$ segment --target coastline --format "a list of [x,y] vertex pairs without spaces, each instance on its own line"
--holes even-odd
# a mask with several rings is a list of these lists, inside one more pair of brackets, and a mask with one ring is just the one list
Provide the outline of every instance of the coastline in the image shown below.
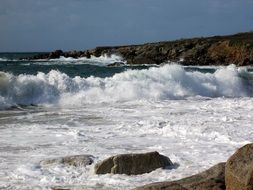
[[[238,62],[233,62],[238,67],[225,65],[230,63],[224,62],[220,64],[203,65],[199,67],[216,67],[211,71],[205,72],[203,68],[197,70],[197,63],[185,63],[181,56],[176,60],[166,60],[162,62],[142,64],[141,59],[135,63],[130,63],[139,56],[144,56],[143,60],[149,59],[149,47],[156,48],[158,43],[131,46],[107,47],[99,53],[99,47],[91,50],[67,52],[57,51],[43,54],[43,60],[21,60],[5,61],[11,72],[15,69],[22,71],[21,73],[3,73],[7,82],[3,89],[8,89],[10,93],[2,95],[11,103],[23,106],[28,106],[29,118],[17,116],[21,124],[16,127],[15,117],[10,114],[10,120],[3,119],[5,125],[13,126],[10,131],[4,128],[2,135],[7,143],[11,139],[6,133],[21,135],[24,143],[32,153],[24,151],[25,155],[21,153],[17,154],[22,163],[29,163],[24,170],[16,160],[12,163],[7,159],[8,168],[14,167],[12,172],[9,168],[6,173],[10,176],[11,172],[17,175],[28,178],[25,185],[34,186],[34,182],[42,188],[63,189],[115,189],[121,189],[132,189],[136,188],[141,190],[148,189],[211,189],[215,186],[221,189],[225,189],[225,162],[235,150],[250,140],[252,100],[251,70],[245,73],[241,66],[252,67],[253,63],[242,65]],[[142,153],[150,150],[159,151],[174,162],[176,167],[154,170],[141,176],[135,175],[130,179],[125,175],[113,175],[109,173],[104,176],[92,173],[96,164],[109,156],[117,156],[121,153]],[[7,147],[10,157],[16,154],[16,147],[23,151],[24,147],[14,141],[15,147]],[[122,56],[124,52],[129,52],[129,48],[142,53],[134,55],[133,59]],[[6,180],[4,188],[9,184],[21,189],[30,189],[23,186],[19,188],[17,183],[18,179]],[[107,59],[96,63],[100,69],[89,66],[90,60],[106,58]],[[135,67],[144,65],[153,68],[132,70],[128,65]],[[53,109],[40,110],[34,114],[37,104],[43,108],[49,106]],[[250,38],[241,48],[245,48],[250,52]],[[111,176],[118,181],[115,185],[109,184]],[[184,54],[189,51],[194,51],[195,46],[179,53]],[[160,54],[156,52],[150,59],[158,59]],[[240,165],[239,169],[249,169],[248,165]],[[32,144],[29,139],[38,134],[40,138],[34,138]],[[72,59],[79,60],[82,67],[75,62],[71,63]],[[226,43],[221,40],[209,46]],[[63,171],[64,176],[57,173],[59,168]],[[244,60],[249,54],[243,58],[238,56],[236,60]],[[4,117],[13,111],[6,110]],[[27,160],[32,155],[36,155],[35,159]],[[249,158],[251,153],[241,153]],[[124,59],[112,59],[115,55]],[[48,180],[41,183],[40,178],[45,178]],[[218,48],[219,52],[226,51],[222,48]],[[101,72],[103,76],[97,74],[95,70]],[[73,173],[64,172],[66,168]],[[172,43],[184,43],[180,40]],[[104,76],[109,71],[110,77]],[[126,166],[133,162],[126,161]],[[27,128],[32,131],[26,134]],[[128,66],[120,68],[124,63]],[[205,171],[209,165],[213,167]],[[20,107],[13,107],[14,111]],[[122,169],[129,168],[122,165]],[[196,171],[203,172],[197,175]],[[46,122],[45,126],[40,121]],[[136,100],[140,100],[139,106]],[[47,144],[52,141],[56,143]],[[118,68],[108,68],[113,66]],[[20,128],[25,131],[20,132]],[[27,175],[28,170],[31,174]]]
[[[32,57],[24,58],[29,60],[48,59],[56,59],[62,56],[65,57],[79,58],[84,57],[89,58],[92,56],[99,57],[105,55],[110,56],[115,54],[121,56],[126,63],[130,65],[150,65],[154,64],[158,65],[169,62],[177,62],[183,65],[209,66],[212,65],[224,65],[234,64],[237,66],[253,66],[253,32],[248,32],[246,33],[240,33],[232,35],[222,36],[204,37],[187,39],[183,39],[172,41],[168,41],[152,43],[148,43],[139,45],[113,46],[95,47],[97,48],[80,51],[71,51],[63,52],[62,50],[58,50],[48,53],[39,54]],[[118,66],[122,64],[121,62],[116,62],[111,64],[114,66]]]

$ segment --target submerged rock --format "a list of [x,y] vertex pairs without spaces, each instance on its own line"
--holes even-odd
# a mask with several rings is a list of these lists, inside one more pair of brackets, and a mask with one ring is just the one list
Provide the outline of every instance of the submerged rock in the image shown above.
[[157,152],[148,152],[150,153],[136,154],[124,154],[113,156],[95,165],[95,173],[98,174],[104,174],[108,173],[117,174],[138,175],[139,174],[148,173],[158,168],[164,168],[173,165],[169,158],[165,156],[161,155]]
[[111,67],[117,67],[126,65],[122,62],[116,62],[109,64],[106,66]]
[[169,182],[169,181],[154,183],[139,187],[138,187],[133,190],[224,190],[226,189],[225,184],[225,179],[224,175],[225,171],[225,163],[220,163],[203,172],[180,180],[174,181]]
[[59,158],[47,159],[40,162],[40,164],[44,166],[49,165],[56,164],[60,164],[72,166],[79,167],[77,166],[82,166],[91,165],[93,162],[93,156],[91,155],[76,155],[72,156],[62,157]]
[[252,190],[253,188],[253,144],[249,144],[244,146],[235,152],[228,160],[226,164],[225,173],[226,184],[227,190]]

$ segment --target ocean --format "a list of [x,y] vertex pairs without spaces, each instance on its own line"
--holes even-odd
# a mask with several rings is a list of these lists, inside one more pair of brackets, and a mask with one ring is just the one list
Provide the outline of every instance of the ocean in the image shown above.
[[[226,161],[234,152],[238,148],[252,141],[253,131],[253,67],[219,66],[181,66],[176,63],[164,64],[160,66],[153,65],[109,67],[110,63],[122,61],[121,57],[114,55],[110,57],[107,56],[75,59],[62,57],[54,60],[40,60],[20,61],[19,58],[31,56],[36,53],[0,53],[0,189],[49,189],[55,186],[69,186],[76,187],[82,185],[89,189],[129,189],[149,183],[167,180],[175,180],[198,173],[220,162]],[[150,173],[135,176],[119,175],[95,175],[93,169],[95,163],[111,156],[124,153],[140,153],[156,151],[169,157],[176,167],[172,169],[158,169]],[[94,164],[86,167],[74,167],[61,165],[41,166],[40,161],[51,158],[61,157],[82,154],[89,154],[94,156]]]

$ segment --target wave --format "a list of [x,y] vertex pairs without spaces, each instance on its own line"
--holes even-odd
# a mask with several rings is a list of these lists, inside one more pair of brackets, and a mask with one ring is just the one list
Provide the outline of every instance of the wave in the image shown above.
[[138,70],[128,70],[124,72],[113,75],[115,76],[104,78],[94,77],[82,78],[78,76],[72,78],[65,74],[55,70],[52,70],[47,74],[40,72],[36,75],[27,75],[23,74],[16,76],[9,73],[0,72],[0,108],[3,109],[11,106],[20,105],[60,104],[61,105],[81,105],[89,103],[114,102],[121,101],[150,100],[157,100],[184,99],[190,97],[208,97],[212,98],[219,97],[253,97],[253,83],[252,74],[245,69],[237,68],[234,65],[219,69],[213,73],[189,72],[185,71],[183,67],[178,65],[165,65],[161,67],[153,67],[148,69]]
[[37,62],[36,64],[41,65],[65,64],[69,64],[70,61],[73,64],[93,64],[102,66],[106,66],[109,64],[117,62],[121,62],[125,64],[126,64],[126,62],[121,56],[113,54],[109,56],[105,54],[106,55],[102,55],[99,57],[92,56],[89,58],[84,57],[78,58],[67,57],[61,56],[61,57],[57,59],[41,60],[33,60]]
[[0,58],[0,62],[10,61],[8,60],[10,59],[4,58]]
[[[99,57],[92,56],[89,58],[84,57],[78,58],[67,57],[61,56],[60,58],[54,59],[43,59],[29,60],[21,59],[23,60],[14,59],[0,58],[0,62],[7,62],[5,61],[12,62],[26,62],[28,61],[33,63],[31,64],[42,65],[55,65],[70,64],[68,63],[75,64],[89,64],[102,66],[106,66],[113,63],[118,62],[120,62],[126,64],[126,62],[121,56],[113,54],[111,55],[104,54]],[[25,63],[22,65],[26,64],[28,63]]]

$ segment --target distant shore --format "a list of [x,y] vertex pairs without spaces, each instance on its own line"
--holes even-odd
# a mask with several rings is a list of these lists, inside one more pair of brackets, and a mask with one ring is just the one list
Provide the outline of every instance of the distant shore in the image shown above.
[[[198,65],[202,66],[209,65],[225,65],[234,64],[238,66],[253,66],[253,32],[248,32],[246,33],[240,33],[232,35],[194,38],[190,39],[183,39],[172,41],[167,41],[137,45],[117,46],[111,46],[99,47],[82,51],[72,51],[64,52],[61,50],[57,50],[53,52],[36,55],[25,59],[56,59],[62,56],[67,57],[79,58],[84,57],[90,58],[92,56],[99,57],[103,55],[107,55],[109,56],[113,54],[119,55],[130,65],[153,64],[162,64],[170,61],[177,62],[183,65]],[[112,63],[112,65],[119,65],[122,63]]]

